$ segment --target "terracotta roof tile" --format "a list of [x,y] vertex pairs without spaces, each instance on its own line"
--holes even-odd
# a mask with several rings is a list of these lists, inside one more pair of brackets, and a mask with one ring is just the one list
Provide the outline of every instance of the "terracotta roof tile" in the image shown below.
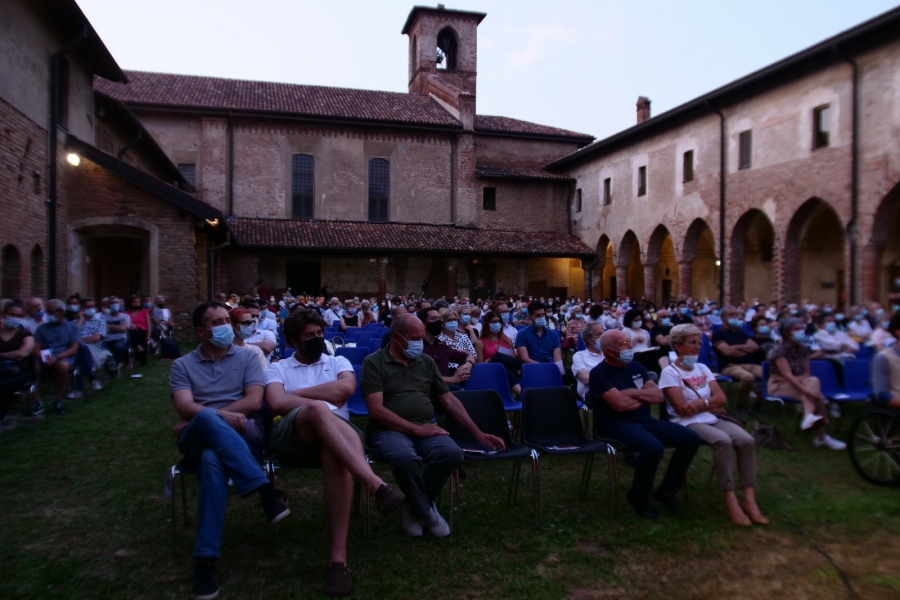
[[563,174],[546,171],[540,168],[528,167],[512,167],[498,166],[476,165],[475,172],[476,177],[489,178],[500,178],[517,179],[538,180],[566,182],[573,181],[573,179]]
[[594,255],[592,249],[576,238],[565,233],[483,230],[444,225],[387,222],[383,223],[348,221],[261,219],[232,217],[226,221],[238,245],[248,247],[348,252],[400,252],[517,255],[557,257],[589,257]]
[[587,141],[595,139],[591,135],[529,122],[502,116],[476,115],[474,125],[476,131],[507,133],[577,138]]

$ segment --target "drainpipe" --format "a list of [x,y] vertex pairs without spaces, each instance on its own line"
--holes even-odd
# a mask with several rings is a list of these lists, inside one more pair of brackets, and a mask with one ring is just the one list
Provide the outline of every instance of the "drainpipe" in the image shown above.
[[859,114],[859,67],[857,62],[853,57],[840,55],[836,45],[832,49],[835,56],[851,65],[852,71],[852,114],[851,167],[851,217],[846,228],[847,235],[850,245],[850,306],[856,305],[858,297],[857,288],[857,231],[858,209],[858,170]]
[[727,156],[726,123],[724,114],[719,110],[711,107],[708,101],[706,107],[718,115],[720,119],[720,211],[719,226],[720,230],[719,249],[719,285],[720,289],[719,298],[719,307],[725,306],[725,290],[726,248],[725,239],[726,235],[725,231],[726,225],[726,192]]
[[51,56],[50,63],[51,76],[50,101],[50,116],[48,130],[48,183],[47,216],[48,282],[48,298],[54,298],[56,294],[56,244],[57,172],[57,129],[59,125],[61,100],[60,95],[60,77],[61,61],[63,56],[71,52],[88,37],[90,29],[86,26],[62,48]]
[[207,279],[207,300],[210,301],[213,299],[214,289],[214,283],[213,279],[214,271],[214,253],[230,246],[230,230],[226,235],[226,241],[208,250],[207,263],[208,276]]
[[569,235],[573,235],[572,210],[571,204],[576,190],[577,180],[573,180],[570,184],[568,197],[566,205],[567,209],[567,230]]
[[234,134],[233,117],[230,111],[227,123],[227,141],[228,163],[228,216],[233,216],[233,210],[234,188],[233,184],[234,166]]

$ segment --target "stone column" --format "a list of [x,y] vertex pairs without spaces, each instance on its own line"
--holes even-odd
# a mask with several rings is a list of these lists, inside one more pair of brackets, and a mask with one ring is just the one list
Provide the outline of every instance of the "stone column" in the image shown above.
[[657,264],[644,263],[644,293],[647,298],[655,302],[657,301],[656,294],[656,270]]
[[881,284],[880,280],[881,262],[884,246],[879,244],[868,244],[862,248],[862,294],[858,301],[883,301],[881,294]]
[[452,302],[452,298],[457,294],[457,273],[458,259],[454,257],[445,259],[448,282],[447,289],[447,296]]
[[396,285],[397,289],[393,291],[394,294],[399,295],[405,295],[413,290],[407,289],[406,276],[408,266],[408,262],[406,256],[401,256],[394,259],[393,262],[395,271]]
[[386,273],[388,262],[388,258],[384,256],[377,257],[378,271],[378,291],[377,298],[379,302],[383,299],[387,292],[386,285]]
[[627,269],[629,265],[627,264],[618,263],[616,266],[616,296],[620,296],[624,298],[627,294]]
[[593,279],[595,274],[594,269],[597,261],[595,257],[587,260],[582,258],[581,265],[583,272],[583,279],[584,297],[588,298],[592,297],[595,284]]
[[517,289],[516,294],[524,296],[526,294],[527,284],[527,272],[528,258],[520,258],[516,260],[517,272],[518,270]]
[[692,274],[691,269],[693,260],[683,260],[679,262],[679,299],[687,299],[692,293]]

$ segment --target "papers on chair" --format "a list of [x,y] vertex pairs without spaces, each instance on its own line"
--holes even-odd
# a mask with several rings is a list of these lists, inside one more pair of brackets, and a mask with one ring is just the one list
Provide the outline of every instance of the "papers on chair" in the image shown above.
[[497,352],[502,354],[515,356],[515,354],[514,350],[508,348],[500,347],[497,350]]
[[488,450],[482,449],[472,449],[462,448],[463,452],[468,454],[485,455],[493,455],[498,453],[501,451],[492,449]]
[[554,446],[549,446],[548,449],[551,450],[570,450],[579,449],[580,447],[581,446],[571,445],[556,445]]
[[833,400],[845,400],[850,398],[851,397],[847,394],[843,393],[837,393],[839,394],[834,394],[832,397]]

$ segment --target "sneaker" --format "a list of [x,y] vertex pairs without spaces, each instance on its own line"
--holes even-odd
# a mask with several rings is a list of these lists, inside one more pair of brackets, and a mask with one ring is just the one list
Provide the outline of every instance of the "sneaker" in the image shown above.
[[267,502],[264,498],[263,502],[267,520],[269,524],[274,526],[290,514],[290,510],[286,504],[286,500],[283,494],[279,496],[273,492],[271,497]]
[[375,501],[378,512],[384,516],[388,516],[398,509],[405,502],[405,495],[399,491],[386,484],[382,484],[377,490],[375,496]]
[[837,419],[841,417],[841,412],[839,404],[834,402],[830,402],[828,406],[829,416],[834,419]]
[[413,516],[411,514],[405,502],[401,507],[401,523],[403,532],[409,537],[417,538],[423,536],[423,527],[421,522]]
[[44,409],[42,403],[38,402],[34,402],[32,408],[32,416],[42,416],[44,413]]
[[801,430],[805,431],[809,429],[815,425],[818,421],[822,419],[822,416],[813,414],[807,414],[803,419],[801,425]]
[[197,600],[213,600],[218,596],[219,588],[216,576],[216,564],[215,559],[207,558],[201,558],[196,560],[194,582],[192,589],[193,598]]
[[91,382],[91,386],[93,390],[98,391],[103,389],[103,387],[100,381],[95,379],[95,380]]
[[330,565],[324,587],[324,591],[326,595],[334,597],[339,596],[347,596],[353,593],[354,587],[352,577],[348,566],[344,563],[339,563],[335,562]]
[[436,504],[432,502],[430,513],[426,523],[429,533],[434,537],[440,538],[449,536],[451,532],[449,526],[445,520],[440,514],[437,509]]
[[59,415],[64,415],[65,411],[62,406],[61,400],[54,400],[53,402],[52,409],[53,413]]
[[684,510],[680,505],[680,503],[675,495],[670,495],[662,493],[659,489],[651,495],[672,513],[678,515],[686,514]]
[[828,449],[838,451],[845,450],[847,446],[846,443],[842,442],[831,437],[827,435],[821,440],[817,438],[813,441],[816,448],[820,448],[824,447]]
[[83,397],[83,393],[77,390],[73,390],[73,391],[66,395],[66,398],[71,399],[78,399]]
[[646,518],[655,520],[659,518],[658,512],[646,502],[638,502],[634,500],[629,492],[626,496],[626,499],[633,508],[637,515]]

